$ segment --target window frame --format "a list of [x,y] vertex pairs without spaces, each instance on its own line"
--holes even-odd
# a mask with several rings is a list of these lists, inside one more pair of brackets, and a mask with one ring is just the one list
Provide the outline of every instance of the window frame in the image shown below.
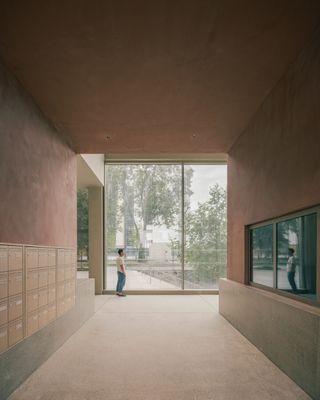
[[[124,164],[129,165],[141,164],[146,165],[150,164],[167,165],[177,165],[181,166],[181,243],[182,258],[181,262],[182,282],[181,288],[173,289],[167,289],[163,290],[159,289],[133,289],[126,292],[132,293],[159,293],[163,292],[170,293],[201,293],[208,294],[212,293],[216,294],[219,293],[219,289],[213,288],[208,289],[204,288],[196,289],[185,289],[185,239],[185,226],[184,219],[185,215],[184,202],[185,189],[184,191],[185,170],[185,166],[192,165],[208,165],[217,166],[222,165],[228,167],[227,159],[211,159],[193,160],[191,157],[183,158],[154,159],[150,158],[145,159],[137,158],[118,158],[110,159],[105,156],[104,167],[104,181],[105,183],[103,193],[103,243],[103,293],[110,293],[114,290],[107,288],[106,273],[107,264],[106,259],[106,219],[105,221],[106,211],[105,207],[106,205],[105,195],[106,187],[106,165],[120,165]],[[226,177],[228,183],[228,174],[227,172]],[[226,265],[226,272],[227,270],[227,263]]]
[[[315,306],[320,307],[320,206],[315,206],[302,210],[259,222],[254,224],[250,224],[245,227],[246,233],[245,232],[246,242],[246,284],[270,292],[305,303]],[[316,214],[317,227],[316,228],[317,235],[316,242],[316,252],[317,250],[316,258],[317,262],[316,271],[316,299],[314,300],[303,297],[277,288],[277,277],[278,279],[277,270],[278,242],[277,231],[278,233],[277,224],[294,218],[304,217],[311,214]],[[252,281],[252,276],[253,268],[252,270],[251,243],[251,230],[262,227],[272,225],[273,243],[272,242],[273,258],[273,286],[271,287],[261,284]]]

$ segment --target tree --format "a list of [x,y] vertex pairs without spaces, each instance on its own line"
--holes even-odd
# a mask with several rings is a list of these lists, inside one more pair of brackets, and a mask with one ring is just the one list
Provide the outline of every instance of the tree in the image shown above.
[[[108,232],[107,243],[109,247],[114,247],[116,242],[115,238],[116,232],[120,230],[122,215],[124,219],[126,238],[126,245],[130,241],[134,242],[136,247],[141,248],[145,246],[145,234],[148,225],[155,225],[159,226],[164,225],[168,228],[178,226],[181,212],[181,166],[172,164],[167,165],[159,164],[129,164],[125,165],[109,165],[107,168],[107,193],[106,197],[107,207],[107,220]],[[192,174],[192,170],[188,170],[185,187],[190,191],[190,187]]]
[[88,248],[88,190],[84,189],[78,190],[77,197],[77,226],[78,248],[78,252],[80,253],[81,259],[84,252],[88,253],[87,252]]
[[226,190],[217,184],[209,190],[209,198],[205,203],[200,203],[197,209],[193,211],[189,209],[186,211],[185,220],[186,246],[185,255],[186,262],[193,267],[194,271],[206,282],[224,275],[226,264],[227,233],[226,220]]

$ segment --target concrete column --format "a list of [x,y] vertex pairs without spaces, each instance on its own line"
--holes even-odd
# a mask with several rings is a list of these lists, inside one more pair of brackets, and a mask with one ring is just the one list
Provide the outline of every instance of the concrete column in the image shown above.
[[103,289],[103,187],[88,187],[89,199],[89,277],[95,279],[95,294],[101,294]]

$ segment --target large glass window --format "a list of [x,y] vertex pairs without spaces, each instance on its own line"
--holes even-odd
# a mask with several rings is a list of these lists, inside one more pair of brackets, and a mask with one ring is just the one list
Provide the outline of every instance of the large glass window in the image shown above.
[[204,288],[209,289],[218,288],[218,279],[225,276],[226,272],[227,235],[226,222],[226,167],[223,165],[218,166],[206,165],[185,165],[184,170],[184,195],[185,257],[184,271],[185,283],[185,288],[191,289]]
[[157,290],[162,289],[203,289],[216,288],[219,278],[225,276],[226,258],[226,165],[192,165],[181,163],[168,164],[132,163],[106,163],[105,222],[106,251],[105,288],[113,291],[116,285],[117,273],[115,262],[118,249],[124,248],[127,273],[126,289],[132,290],[139,289]]
[[[306,214],[301,213],[295,216],[286,218],[281,218],[257,227],[250,227],[250,278],[252,282],[277,289],[283,292],[290,293],[308,299],[317,300],[317,211],[304,213]],[[276,234],[276,241],[273,240]]]

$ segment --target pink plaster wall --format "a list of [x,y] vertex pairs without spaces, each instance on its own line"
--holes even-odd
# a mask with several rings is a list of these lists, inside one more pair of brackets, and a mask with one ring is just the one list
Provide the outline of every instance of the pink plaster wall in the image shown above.
[[49,124],[30,98],[16,82],[6,69],[0,65],[0,242],[19,243],[58,246],[76,246],[76,157],[74,153],[59,137],[55,131]]
[[248,127],[230,150],[228,164],[228,278],[245,283],[245,225],[261,221],[315,205],[320,204],[320,29],[318,29],[314,37],[283,78],[269,95],[255,115]]

